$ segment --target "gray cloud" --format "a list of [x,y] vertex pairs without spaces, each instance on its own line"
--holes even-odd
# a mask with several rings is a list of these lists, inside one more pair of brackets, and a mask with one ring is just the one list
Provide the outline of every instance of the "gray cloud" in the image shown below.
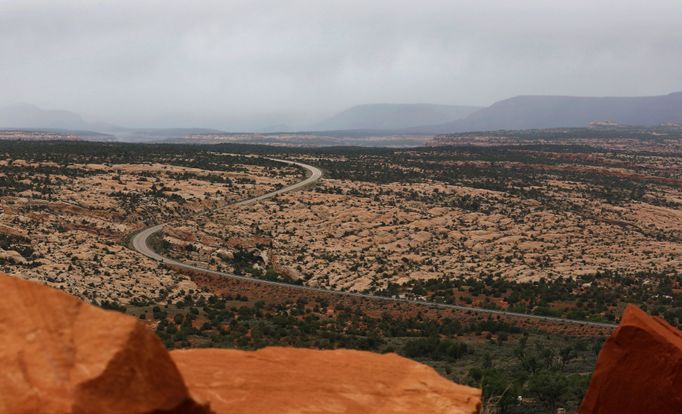
[[682,89],[679,72],[682,62],[682,33],[679,28],[682,6],[679,0],[580,0],[567,2],[535,0],[440,1],[436,0],[310,1],[281,0],[217,1],[76,1],[0,0],[0,105],[27,101],[44,107],[68,109],[111,122],[139,125],[202,125],[218,127],[240,127],[238,120],[244,117],[256,123],[267,115],[315,117],[355,104],[378,102],[422,102],[483,105],[518,94],[621,95],[660,94]]

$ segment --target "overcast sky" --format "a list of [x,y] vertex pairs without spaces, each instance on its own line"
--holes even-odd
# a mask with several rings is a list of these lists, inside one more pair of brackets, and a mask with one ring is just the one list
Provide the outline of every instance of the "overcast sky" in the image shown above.
[[0,0],[0,106],[25,101],[45,108],[73,110],[94,119],[130,125],[199,125],[223,127],[238,118],[278,114],[318,117],[354,104],[418,102],[483,105],[518,94],[615,95],[653,95],[682,90],[682,0],[471,0],[394,0],[330,1],[250,0],[192,1]]

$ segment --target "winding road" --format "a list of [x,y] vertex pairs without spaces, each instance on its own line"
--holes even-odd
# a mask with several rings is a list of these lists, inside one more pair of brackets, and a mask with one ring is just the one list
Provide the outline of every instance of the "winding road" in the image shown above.
[[[177,268],[235,279],[246,280],[250,282],[284,287],[290,289],[299,289],[305,291],[339,295],[391,302],[395,302],[421,305],[444,309],[451,309],[493,315],[501,315],[543,321],[606,328],[616,328],[614,324],[569,319],[473,307],[436,303],[427,301],[380,296],[376,295],[304,286],[266,280],[217,271],[180,262],[160,255],[149,246],[148,241],[152,235],[162,230],[167,223],[162,223],[141,230],[132,237],[131,244],[134,250],[152,259]],[[275,197],[277,195],[298,190],[315,183],[323,176],[322,171],[316,167],[303,163],[287,160],[272,158],[265,158],[269,160],[296,166],[305,169],[309,174],[304,180],[265,194],[252,198],[240,201],[225,207],[221,207],[216,210],[247,205]]]

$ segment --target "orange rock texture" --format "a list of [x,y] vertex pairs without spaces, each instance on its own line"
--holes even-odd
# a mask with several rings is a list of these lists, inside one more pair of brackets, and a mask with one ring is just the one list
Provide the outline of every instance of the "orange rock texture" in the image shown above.
[[579,414],[627,414],[631,413],[682,414],[682,333],[659,318],[649,316],[634,305],[629,305],[625,310],[619,326],[602,348],[588,391],[579,410]]
[[4,293],[0,306],[0,414],[108,414],[299,413],[477,413],[480,405],[480,390],[454,384],[439,376],[433,369],[393,354],[383,355],[357,351],[323,351],[282,348],[268,348],[253,352],[218,349],[199,349],[168,352],[157,337],[136,318],[90,306],[65,293],[34,283],[0,274],[0,291]]
[[253,352],[223,349],[172,350],[171,354],[196,400],[209,403],[218,414],[245,414],[278,413],[282,414],[351,413],[365,414],[394,413],[429,413],[472,414],[480,411],[481,390],[452,383],[439,375],[432,368],[393,354],[382,355],[353,350],[314,350],[271,347]]
[[180,374],[160,340],[140,322],[134,318],[119,313],[105,311],[85,303],[67,294],[35,283],[0,274],[0,290],[3,294],[0,307],[0,412],[7,414],[97,413],[101,414],[208,413],[207,409],[199,406],[192,400]]

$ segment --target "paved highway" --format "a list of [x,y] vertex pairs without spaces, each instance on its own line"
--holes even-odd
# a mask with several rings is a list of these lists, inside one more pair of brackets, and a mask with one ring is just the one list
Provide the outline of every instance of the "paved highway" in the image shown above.
[[[217,271],[195,266],[164,257],[155,252],[148,244],[149,237],[162,230],[167,223],[163,223],[146,228],[134,235],[131,241],[132,247],[140,253],[159,262],[182,269],[236,279],[246,280],[250,282],[320,293],[332,294],[392,302],[416,304],[445,309],[452,309],[494,315],[502,315],[544,321],[608,328],[616,328],[613,324],[568,319],[480,308],[436,303],[425,301],[387,297],[369,294],[350,292],[296,285],[279,282],[264,280]],[[309,174],[307,178],[299,182],[262,195],[235,203],[221,209],[246,205],[269,199],[281,194],[301,189],[318,181],[322,176],[322,171],[314,166],[298,162],[272,158],[266,158],[270,160],[297,166],[306,170]]]

